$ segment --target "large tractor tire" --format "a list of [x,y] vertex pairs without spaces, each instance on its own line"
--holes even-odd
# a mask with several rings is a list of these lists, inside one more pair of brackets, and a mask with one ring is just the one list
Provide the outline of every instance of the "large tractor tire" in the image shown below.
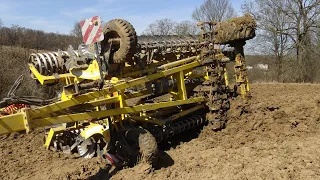
[[114,39],[118,39],[119,43],[114,51],[113,58],[113,63],[121,63],[128,62],[132,61],[133,56],[136,51],[137,45],[137,37],[136,32],[132,25],[128,22],[124,20],[120,19],[114,19],[106,23],[103,29],[104,33],[104,39],[101,43],[102,55],[110,50],[110,41],[108,40]]

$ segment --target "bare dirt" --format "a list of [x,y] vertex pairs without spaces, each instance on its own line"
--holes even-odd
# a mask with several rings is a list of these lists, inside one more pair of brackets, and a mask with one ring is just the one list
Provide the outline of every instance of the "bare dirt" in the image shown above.
[[246,106],[239,100],[233,100],[226,129],[220,132],[213,132],[207,127],[201,132],[199,136],[190,140],[189,136],[195,136],[194,132],[190,133],[184,133],[181,138],[186,141],[180,142],[173,140],[171,145],[162,145],[163,150],[155,170],[147,175],[143,170],[142,165],[138,165],[133,168],[124,169],[119,171],[105,167],[104,162],[97,158],[88,160],[53,152],[47,151],[43,148],[43,132],[37,131],[27,135],[17,133],[0,139],[0,179],[124,179],[320,179],[320,96],[320,85],[299,84],[254,84],[252,88],[252,98]]

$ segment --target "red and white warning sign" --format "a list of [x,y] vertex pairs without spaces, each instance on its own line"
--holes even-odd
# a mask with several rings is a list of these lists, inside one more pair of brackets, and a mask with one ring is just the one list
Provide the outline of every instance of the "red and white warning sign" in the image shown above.
[[98,16],[94,16],[94,17],[87,19],[84,20],[80,22],[81,29],[83,37],[83,41],[85,45],[87,45],[101,41],[104,39],[103,31],[102,27],[101,18]]

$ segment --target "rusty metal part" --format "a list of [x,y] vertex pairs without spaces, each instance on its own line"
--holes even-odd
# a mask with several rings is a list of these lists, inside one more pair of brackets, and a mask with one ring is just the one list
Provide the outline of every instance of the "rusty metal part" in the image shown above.
[[199,54],[201,50],[201,44],[199,40],[198,36],[182,36],[170,35],[166,36],[138,36],[138,52],[134,55],[145,61],[149,64],[154,60],[160,61],[165,60],[174,61]]
[[237,86],[239,87],[239,90],[241,95],[244,99],[249,98],[250,98],[250,90],[248,77],[246,69],[246,65],[245,60],[243,46],[244,46],[244,42],[243,44],[235,43],[237,44],[231,44],[234,46],[235,50],[236,57],[235,58],[235,64],[234,69]]
[[208,100],[206,104],[209,110],[209,111],[206,115],[206,120],[207,118],[208,122],[212,124],[212,129],[216,131],[220,130],[224,128],[227,120],[226,114],[227,112],[230,108],[230,102],[229,100],[230,94],[227,81],[225,76],[223,75],[227,72],[224,71],[225,67],[224,68],[225,63],[220,63],[216,62],[212,64],[213,65],[207,67],[208,74],[209,76],[208,80],[204,81],[200,90],[203,93],[200,95],[207,97]]

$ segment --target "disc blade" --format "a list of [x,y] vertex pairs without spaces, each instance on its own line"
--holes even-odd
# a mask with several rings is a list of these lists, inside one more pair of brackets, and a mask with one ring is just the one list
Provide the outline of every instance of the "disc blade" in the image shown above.
[[79,155],[82,157],[87,158],[93,158],[95,154],[96,150],[94,142],[89,138],[80,143],[79,144],[77,147]]

